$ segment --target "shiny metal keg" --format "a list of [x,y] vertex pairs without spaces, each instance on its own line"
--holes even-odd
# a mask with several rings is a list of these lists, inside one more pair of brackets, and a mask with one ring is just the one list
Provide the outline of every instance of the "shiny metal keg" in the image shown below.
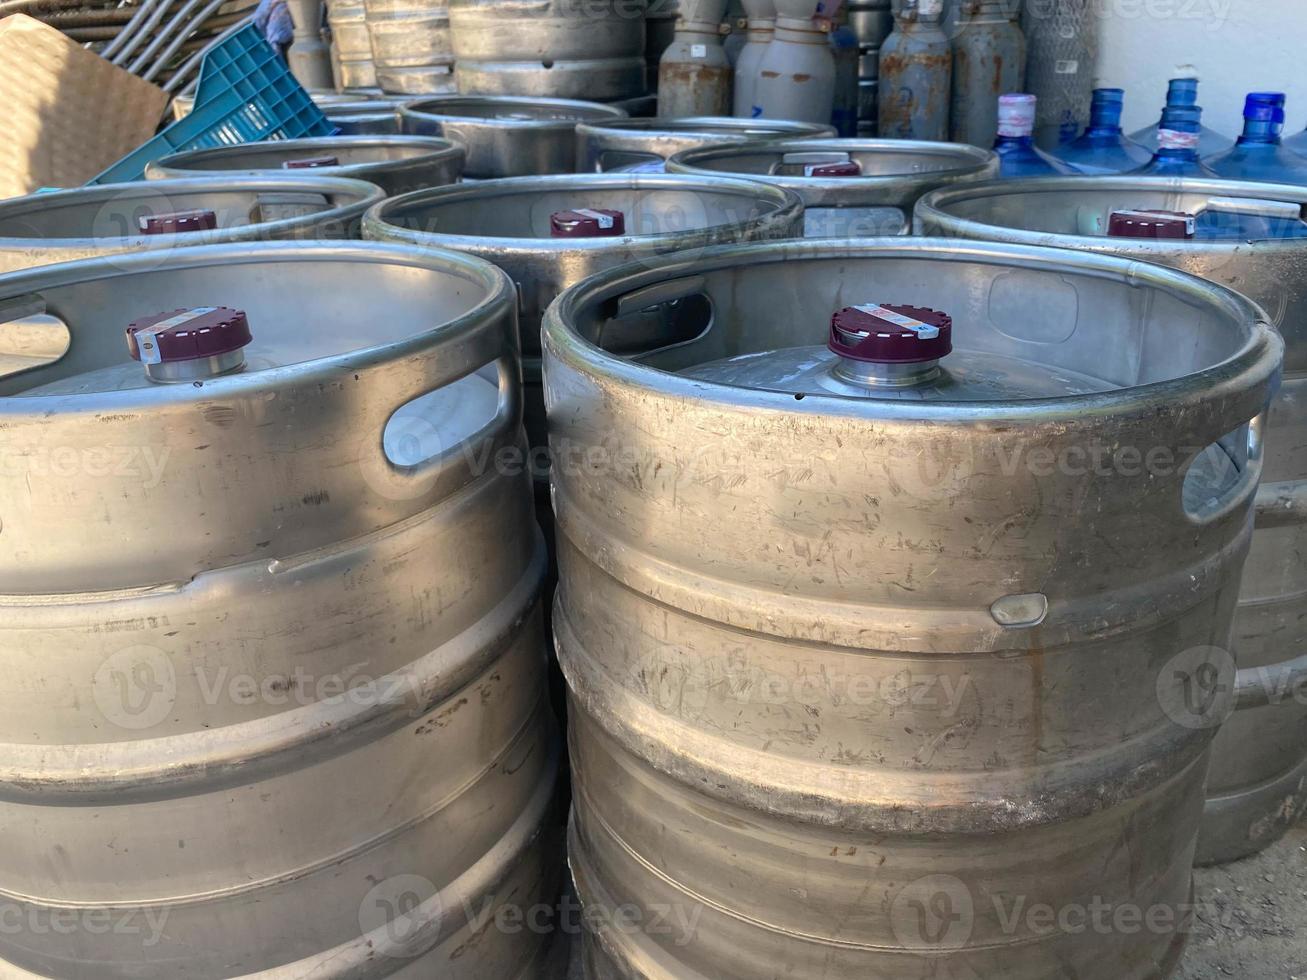
[[663,162],[675,153],[703,146],[726,145],[770,138],[796,139],[835,137],[834,127],[827,125],[781,120],[753,120],[730,117],[686,117],[677,119],[655,118],[586,122],[577,124],[578,150],[578,172],[602,172],[616,170],[659,173],[664,171]]
[[324,110],[328,118],[341,136],[382,135],[400,135],[399,108],[402,102],[389,102],[378,99]]
[[576,170],[576,123],[584,121],[626,119],[624,109],[584,101],[478,96],[449,96],[412,102],[400,109],[401,126],[404,133],[447,137],[468,149],[463,175],[474,179],[572,173]]
[[377,84],[384,92],[411,95],[445,94],[455,92],[448,0],[363,0],[367,26],[370,36]]
[[[6,361],[0,377],[0,426],[7,435],[1,476],[0,629],[10,679],[0,696],[0,882],[7,914],[0,949],[5,974],[70,978],[416,978],[549,980],[550,934],[489,928],[501,908],[553,904],[562,866],[554,802],[559,750],[544,693],[544,645],[538,596],[546,560],[526,480],[476,461],[522,447],[513,286],[502,272],[470,256],[399,246],[320,242],[236,244],[87,261],[13,274],[0,285],[3,343],[54,322],[67,350],[59,360]],[[188,326],[213,313],[205,334]]]
[[386,195],[374,184],[344,178],[286,174],[255,177],[198,177],[167,182],[140,182],[93,186],[0,200],[0,272],[112,254],[139,251],[166,252],[178,247],[258,240],[358,238],[362,213]]
[[[1190,680],[1214,667],[1231,628],[1261,463],[1261,435],[1284,344],[1242,296],[1178,272],[1102,255],[983,243],[890,238],[725,247],[604,272],[563,293],[546,314],[543,336],[560,572],[553,633],[568,685],[574,804],[569,859],[586,922],[587,978],[769,977],[1156,980],[1172,972],[1191,924],[1191,870],[1215,715],[1188,700]],[[1112,465],[1102,476],[1084,462],[1105,448]],[[660,337],[647,324],[661,309],[669,325]],[[675,309],[697,306],[698,320],[675,322]]]
[[399,135],[382,136],[362,135],[268,141],[185,151],[164,157],[146,166],[147,179],[226,175],[259,176],[298,170],[325,175],[370,181],[390,196],[458,182],[466,152],[462,146],[442,138]]
[[[1251,854],[1276,841],[1307,808],[1307,561],[1307,363],[1307,225],[1301,221],[1307,190],[1284,185],[1108,176],[1015,182],[937,192],[920,201],[916,219],[920,232],[968,238],[1046,245],[1112,254],[1174,267],[1237,290],[1262,306],[1286,340],[1285,377],[1269,420],[1265,477],[1257,498],[1256,529],[1236,621],[1233,652],[1239,666],[1237,709],[1215,742],[1207,808],[1198,854],[1201,863],[1223,862]],[[1198,215],[1195,240],[1106,237],[1113,211],[1161,209]]]
[[363,0],[327,0],[328,20],[337,56],[337,69],[340,87],[346,90],[375,88],[378,84],[373,57],[371,37],[366,21]]
[[668,159],[667,171],[705,176],[725,174],[758,178],[795,191],[805,202],[806,237],[850,237],[909,233],[911,226],[911,209],[916,200],[927,191],[946,184],[985,179],[997,175],[997,156],[987,150],[961,145],[900,140],[834,139],[827,140],[775,141],[687,150]]
[[[591,174],[527,177],[419,192],[391,199],[374,206],[364,218],[364,234],[369,239],[403,242],[414,246],[455,249],[490,261],[506,271],[517,286],[525,395],[526,428],[535,459],[531,462],[547,507],[545,415],[540,363],[540,323],[545,310],[561,291],[593,274],[629,262],[647,263],[662,255],[725,243],[794,238],[802,228],[802,205],[793,193],[750,180],[663,175]],[[558,225],[557,216],[573,213],[578,208],[615,215],[622,228],[573,232]]]
[[458,92],[467,95],[499,95],[601,100],[625,99],[645,92],[645,0],[450,0],[449,11]]

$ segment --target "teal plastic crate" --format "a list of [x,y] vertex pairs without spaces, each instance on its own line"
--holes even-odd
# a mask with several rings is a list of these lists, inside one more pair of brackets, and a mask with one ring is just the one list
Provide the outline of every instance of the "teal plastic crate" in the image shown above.
[[142,179],[148,164],[170,154],[186,150],[269,140],[331,135],[335,129],[253,24],[247,25],[213,48],[203,60],[193,111],[91,180],[89,184],[118,183]]

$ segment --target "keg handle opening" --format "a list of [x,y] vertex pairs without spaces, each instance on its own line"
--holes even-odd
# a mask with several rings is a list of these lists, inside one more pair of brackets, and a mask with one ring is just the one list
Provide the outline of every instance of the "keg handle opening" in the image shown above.
[[31,293],[0,300],[0,379],[13,377],[51,366],[61,360],[70,350],[72,339],[71,332],[66,321],[49,311],[45,298],[39,294]]
[[[515,441],[522,410],[519,367],[513,358],[502,356],[452,377],[442,377],[430,383],[424,392],[407,396],[389,412],[376,448],[393,479],[407,481],[416,486],[431,482],[436,475],[460,462],[470,469],[498,464],[493,455],[498,447]],[[485,385],[494,385],[495,399],[488,412],[484,403]]]
[[618,167],[626,167],[660,162],[666,159],[658,154],[628,149],[620,150],[611,150],[605,149],[598,154],[595,163],[595,171],[601,173],[612,171]]
[[710,334],[716,322],[715,307],[706,289],[704,276],[689,276],[636,289],[615,299],[592,339],[595,344],[610,353],[636,360],[695,345]]
[[827,177],[838,177],[861,176],[861,168],[848,152],[828,150],[786,152],[769,166],[768,175]]
[[[1264,409],[1254,419],[1196,453],[1188,463],[1181,485],[1181,508],[1189,522],[1200,525],[1210,524],[1224,517],[1257,496],[1264,457],[1264,435],[1268,409]],[[1237,478],[1213,495],[1201,487],[1204,470],[1199,468],[1203,461],[1223,458],[1239,470]],[[1243,446],[1239,444],[1241,440],[1247,440]]]

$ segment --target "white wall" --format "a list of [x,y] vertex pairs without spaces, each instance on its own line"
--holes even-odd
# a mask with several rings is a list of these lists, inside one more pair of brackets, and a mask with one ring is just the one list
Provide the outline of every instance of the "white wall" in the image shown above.
[[1157,120],[1165,98],[1166,79],[1177,76],[1176,66],[1193,65],[1200,80],[1199,101],[1204,109],[1204,123],[1232,137],[1241,130],[1243,99],[1248,91],[1283,91],[1288,94],[1286,133],[1295,133],[1307,127],[1307,0],[1093,0],[1101,11],[1100,52],[1095,78],[1096,86],[1125,88],[1126,96],[1124,127],[1127,133]]

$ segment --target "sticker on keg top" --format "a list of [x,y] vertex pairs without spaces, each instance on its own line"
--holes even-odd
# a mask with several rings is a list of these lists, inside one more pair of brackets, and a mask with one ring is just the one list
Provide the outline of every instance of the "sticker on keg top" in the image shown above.
[[943,8],[943,0],[919,0],[918,7],[918,11],[920,15],[931,16],[942,14]]
[[916,333],[919,338],[925,340],[934,339],[939,336],[939,329],[934,326],[877,305],[857,305],[854,308],[862,312]]
[[614,227],[614,218],[610,215],[592,209],[584,208],[576,208],[575,213],[592,219],[596,221],[600,229],[608,230]]
[[702,44],[691,44],[691,57],[696,58],[706,58],[706,45]]
[[1055,74],[1074,74],[1078,73],[1078,60],[1060,60],[1056,62],[1055,69]]
[[135,331],[134,335],[140,354],[141,364],[161,364],[161,352],[158,343],[148,344],[141,343],[142,338],[156,336],[215,312],[219,308],[211,307],[200,307],[191,309],[147,327]]

